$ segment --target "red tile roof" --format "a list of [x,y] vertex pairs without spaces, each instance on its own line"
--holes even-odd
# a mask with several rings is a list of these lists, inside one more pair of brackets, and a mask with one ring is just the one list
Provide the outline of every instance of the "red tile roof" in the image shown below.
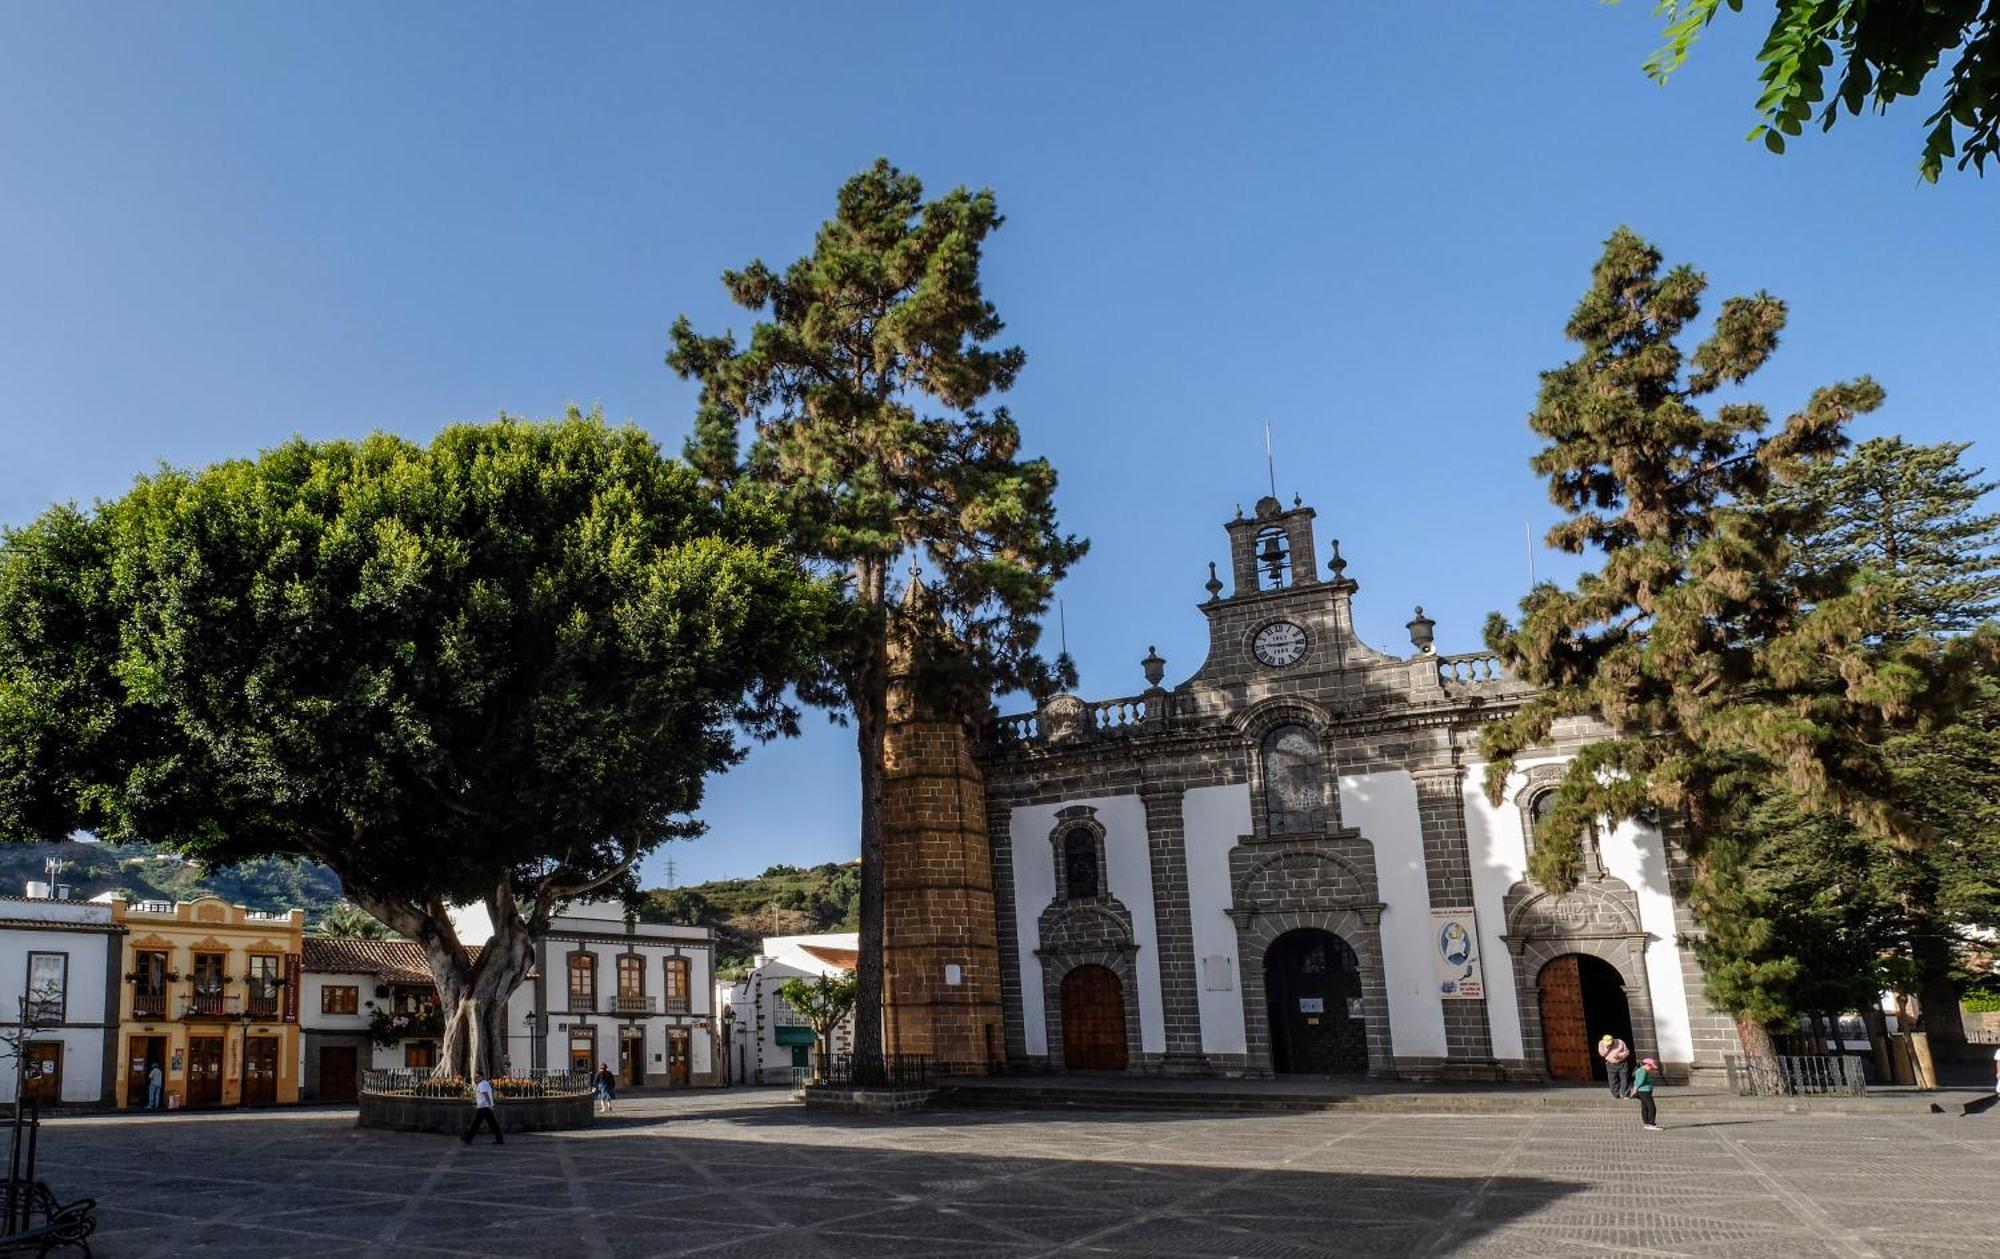
[[853,971],[858,965],[858,950],[816,945],[800,945],[802,951],[827,964],[841,969]]
[[387,982],[429,985],[434,981],[420,945],[413,941],[397,939],[327,938],[307,936],[302,943],[302,967],[308,973],[371,974]]

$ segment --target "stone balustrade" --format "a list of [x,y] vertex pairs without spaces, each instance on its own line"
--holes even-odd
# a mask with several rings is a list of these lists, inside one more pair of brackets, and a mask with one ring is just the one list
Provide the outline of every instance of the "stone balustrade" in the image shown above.
[[1497,654],[1490,651],[1439,656],[1436,662],[1439,685],[1449,688],[1474,687],[1511,681]]

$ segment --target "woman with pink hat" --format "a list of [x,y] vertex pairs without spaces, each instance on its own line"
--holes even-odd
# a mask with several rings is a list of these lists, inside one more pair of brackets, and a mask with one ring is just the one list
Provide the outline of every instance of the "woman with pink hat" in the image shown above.
[[1643,1129],[1649,1131],[1659,1131],[1663,1130],[1657,1122],[1657,1111],[1654,1095],[1654,1088],[1660,1069],[1658,1062],[1653,1057],[1644,1057],[1641,1061],[1633,1080],[1633,1090],[1640,1102]]

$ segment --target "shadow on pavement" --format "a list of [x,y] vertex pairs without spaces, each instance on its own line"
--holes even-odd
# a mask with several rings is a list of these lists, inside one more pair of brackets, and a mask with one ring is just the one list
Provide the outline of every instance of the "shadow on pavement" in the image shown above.
[[[1033,1256],[1076,1244],[1107,1255],[1255,1254],[1268,1257],[1451,1254],[1586,1187],[1544,1177],[1458,1173],[1446,1162],[1433,1175],[1354,1171],[1352,1154],[1304,1140],[1284,1151],[1291,1167],[1244,1166],[1222,1153],[1198,1165],[1145,1158],[1143,1147],[1115,1140],[1073,1159],[1006,1150],[968,1152],[962,1129],[920,1132],[901,1145],[869,1144],[866,1123],[808,1141],[675,1136],[683,1121],[723,1117],[720,1111],[668,1119],[635,1115],[580,1134],[517,1134],[503,1147],[324,1123],[174,1125],[172,1151],[160,1148],[161,1129],[136,1125],[77,1127],[54,1135],[41,1152],[43,1174],[67,1196],[94,1196],[100,1204],[100,1255],[361,1255],[621,1256],[668,1255]],[[958,1146],[942,1152],[911,1147],[942,1140]]]

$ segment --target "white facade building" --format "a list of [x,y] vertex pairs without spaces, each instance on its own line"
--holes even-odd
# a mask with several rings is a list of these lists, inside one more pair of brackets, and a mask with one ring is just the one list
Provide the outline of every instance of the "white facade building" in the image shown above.
[[[858,933],[848,932],[765,938],[751,970],[742,980],[716,985],[716,1002],[729,1036],[729,1081],[756,1084],[791,1083],[795,1071],[809,1069],[819,1046],[810,1026],[779,997],[779,988],[789,979],[807,979],[853,971],[858,961]],[[845,1052],[853,1042],[853,1016],[851,1012],[834,1033],[834,1053]]]
[[[638,922],[618,902],[575,902],[558,914],[537,949],[530,978],[509,998],[509,1059],[514,1067],[589,1070],[606,1063],[626,1084],[688,1087],[722,1084],[722,1062],[717,1041],[713,986],[713,931],[708,928]],[[453,914],[460,938],[469,945],[490,939],[491,926],[483,907],[473,905]]]
[[1408,623],[1412,652],[1394,655],[1363,642],[1354,629],[1354,582],[1336,542],[1324,568],[1315,547],[1312,508],[1268,498],[1227,524],[1234,589],[1210,573],[1207,659],[1179,686],[1164,686],[1165,661],[1148,652],[1143,694],[1093,702],[1056,694],[1036,712],[1000,719],[979,752],[992,857],[1007,1057],[1019,1067],[1177,1074],[1352,1074],[1419,1079],[1587,1079],[1602,1068],[1590,1050],[1599,1034],[1616,1034],[1681,1078],[1738,1050],[1733,1023],[1707,1004],[1697,960],[1680,942],[1696,929],[1685,900],[1689,867],[1668,836],[1650,825],[1599,826],[1583,841],[1578,886],[1556,895],[1527,873],[1534,826],[1572,754],[1606,732],[1579,719],[1558,723],[1547,746],[1520,758],[1495,805],[1484,792],[1479,730],[1533,695],[1489,653],[1437,656],[1423,610]]
[[[35,897],[0,897],[0,1021],[11,1035],[20,1025],[24,999],[38,1005],[31,1018],[40,1028],[25,1046],[27,1097],[43,1104],[111,1104],[115,1084],[122,929],[115,924],[109,904]],[[13,1103],[20,1064],[11,1059],[0,1062],[0,1102]]]

